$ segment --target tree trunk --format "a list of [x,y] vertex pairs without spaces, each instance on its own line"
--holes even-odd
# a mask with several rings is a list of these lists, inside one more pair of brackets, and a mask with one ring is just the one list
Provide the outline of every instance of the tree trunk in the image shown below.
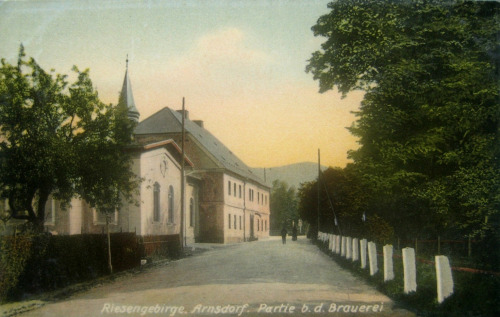
[[109,218],[110,216],[107,212],[106,214],[106,223],[107,239],[108,257],[108,267],[109,265],[110,274],[113,274],[112,260],[111,255],[111,244],[110,239],[109,222]]

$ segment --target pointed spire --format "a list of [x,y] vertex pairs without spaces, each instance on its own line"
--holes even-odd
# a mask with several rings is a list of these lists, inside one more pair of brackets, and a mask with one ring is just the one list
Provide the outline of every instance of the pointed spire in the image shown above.
[[128,111],[128,116],[130,120],[137,122],[139,121],[139,117],[140,115],[135,105],[135,102],[133,96],[132,89],[128,72],[128,55],[127,53],[126,65],[126,69],[125,76],[121,92],[119,98],[118,106],[127,107]]

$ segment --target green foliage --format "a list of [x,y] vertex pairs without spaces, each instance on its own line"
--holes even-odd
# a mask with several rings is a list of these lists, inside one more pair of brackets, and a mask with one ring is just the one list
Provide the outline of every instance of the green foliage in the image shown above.
[[137,183],[130,169],[131,161],[128,155],[123,150],[131,141],[133,126],[123,109],[102,103],[92,85],[88,70],[80,71],[77,67],[72,68],[78,78],[71,85],[67,80],[67,76],[44,71],[33,58],[27,59],[21,45],[17,65],[11,65],[2,58],[0,72],[0,198],[8,199],[12,218],[29,220],[37,230],[42,231],[45,218],[45,204],[50,193],[61,202],[68,203],[73,196],[79,196],[102,212],[110,212],[118,208],[124,199],[131,200],[131,194]]
[[286,182],[275,180],[272,187],[270,198],[270,211],[271,209],[270,228],[272,232],[280,232],[283,226],[291,228],[294,221],[296,226],[299,219],[297,203],[297,195],[294,187],[289,187]]
[[20,235],[18,236],[10,236],[0,239],[0,303],[4,301],[11,290],[18,285],[19,277],[24,271],[28,257],[29,259],[32,243],[32,235]]
[[[344,235],[366,235],[366,229],[362,221],[362,217],[363,213],[368,211],[366,201],[368,192],[359,175],[352,165],[349,165],[345,168],[329,168],[322,173],[319,188],[320,193],[319,198],[319,209],[320,215],[319,219],[320,231],[340,233]],[[317,227],[318,219],[318,181],[315,181],[302,184],[298,191],[300,217],[310,223],[313,227]],[[338,225],[335,225],[335,217],[336,216]]]
[[[0,290],[3,300],[20,298],[27,293],[31,294],[60,288],[75,283],[85,281],[108,274],[107,251],[107,240],[105,235],[96,234],[90,235],[53,236],[46,234],[24,234],[13,237],[3,237],[0,241],[2,248],[0,267]],[[140,243],[134,233],[112,233],[111,238],[113,265],[116,272],[140,266],[141,252]]]
[[300,218],[315,227],[317,223],[317,208],[318,204],[317,195],[317,181],[313,181],[309,182],[301,183],[297,194],[298,198],[298,210]]
[[443,231],[458,237],[470,236],[484,238],[489,232],[498,231],[500,203],[500,155],[499,125],[500,115],[498,70],[500,19],[500,4],[496,2],[452,1],[381,1],[340,0],[329,3],[330,13],[321,17],[312,29],[315,35],[327,38],[319,51],[314,52],[306,69],[318,80],[321,92],[336,88],[345,95],[352,90],[361,89],[367,93],[357,114],[357,122],[349,129],[359,140],[360,148],[350,153],[362,181],[370,190],[366,202],[370,210],[398,229],[397,235],[436,235]]
[[377,215],[373,215],[366,224],[367,230],[367,236],[372,240],[382,244],[393,241],[394,237],[394,230],[392,226],[386,221],[382,218]]

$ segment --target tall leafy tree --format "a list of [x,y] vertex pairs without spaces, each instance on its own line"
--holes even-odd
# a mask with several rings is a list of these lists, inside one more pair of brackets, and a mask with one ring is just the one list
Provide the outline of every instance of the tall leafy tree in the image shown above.
[[287,183],[283,181],[275,180],[272,187],[270,198],[271,219],[270,220],[271,230],[279,231],[281,228],[291,226],[293,221],[297,224],[299,218],[298,214],[296,190],[293,186],[289,187]]
[[44,71],[34,59],[26,57],[22,45],[16,65],[11,65],[2,58],[0,70],[0,194],[2,199],[8,199],[11,218],[27,220],[37,230],[42,232],[45,219],[45,205],[50,195],[66,204],[75,196],[85,199],[92,206],[103,212],[115,211],[125,199],[131,200],[136,181],[130,167],[131,161],[124,149],[131,141],[133,125],[128,119],[125,110],[101,103],[90,79],[88,70],[81,71],[74,67],[76,82],[68,83],[67,76]]
[[[340,233],[346,235],[355,235],[362,236],[365,234],[362,219],[367,212],[368,193],[366,186],[362,182],[356,170],[352,164],[348,164],[345,168],[334,168],[330,167],[321,174],[320,182],[318,186],[318,179],[311,182],[303,183],[299,189],[298,193],[299,201],[299,211],[301,218],[307,221],[315,228],[319,221],[320,231]],[[318,202],[319,204],[319,220],[318,217]],[[318,189],[319,187],[319,202],[318,199]]]
[[310,225],[310,229],[308,233],[308,237],[316,236],[316,233],[318,229],[318,201],[317,196],[318,192],[317,185],[317,179],[316,181],[312,181],[301,183],[297,193],[298,199],[298,212],[301,219],[306,222]]
[[315,35],[327,38],[319,51],[314,52],[306,69],[318,80],[321,93],[336,87],[344,94],[357,89],[367,92],[357,115],[358,120],[350,129],[360,140],[361,147],[350,154],[365,180],[377,194],[372,201],[372,208],[386,210],[386,219],[435,234],[444,231],[470,235],[482,235],[498,226],[498,212],[500,208],[499,141],[499,64],[500,5],[495,2],[455,1],[374,1],[340,0],[329,3],[330,13],[321,17],[312,29]]

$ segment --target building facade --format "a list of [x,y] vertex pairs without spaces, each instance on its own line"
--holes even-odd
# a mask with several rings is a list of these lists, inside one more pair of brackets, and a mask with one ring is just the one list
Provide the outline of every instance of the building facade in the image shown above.
[[237,157],[204,127],[203,122],[199,120],[191,121],[188,112],[176,111],[169,108],[164,108],[148,118],[139,123],[135,131],[135,139],[138,144],[145,144],[169,138],[180,144],[182,136],[182,118],[184,114],[185,148],[186,155],[192,160],[194,166],[191,175],[195,175],[200,180],[198,200],[198,233],[195,238],[197,242],[227,243],[247,241],[269,237],[270,198],[270,188],[265,182],[252,172],[250,168]]

